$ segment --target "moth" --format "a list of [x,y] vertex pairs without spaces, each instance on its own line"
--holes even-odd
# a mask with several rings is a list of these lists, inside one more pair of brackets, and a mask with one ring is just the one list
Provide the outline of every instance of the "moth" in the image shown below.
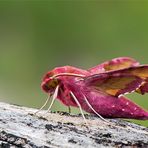
[[75,67],[69,66],[58,67],[50,71],[44,76],[42,81],[41,86],[44,91],[49,94],[49,96],[45,103],[41,108],[41,109],[46,105],[50,98],[50,96],[53,96],[53,99],[48,109],[49,111],[53,103],[56,98],[62,102],[65,105],[69,107],[73,106],[74,107],[78,107],[80,110],[84,119],[85,119],[83,112],[83,110],[89,113],[93,113],[97,115],[102,119],[107,118],[123,118],[147,120],[148,118],[148,112],[130,100],[125,97],[126,94],[135,92],[143,95],[148,92],[148,65],[140,65],[137,61],[132,58],[128,57],[119,57],[103,63],[87,70],[80,69]]

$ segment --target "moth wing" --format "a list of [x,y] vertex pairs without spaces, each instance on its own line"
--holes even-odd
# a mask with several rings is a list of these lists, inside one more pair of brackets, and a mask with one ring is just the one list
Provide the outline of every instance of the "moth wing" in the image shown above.
[[92,73],[93,74],[101,73],[104,72],[108,71],[121,69],[126,68],[133,66],[137,66],[139,65],[139,61],[138,63],[135,59],[128,57],[118,57],[120,58],[115,58],[109,61],[107,61],[101,64],[89,69],[88,71]]
[[148,78],[148,65],[141,65],[139,66],[135,66],[123,69],[113,71],[107,72],[105,72],[109,75],[116,75],[114,74],[119,75],[120,74],[131,75],[139,77],[145,81],[146,82]]
[[91,86],[96,88],[94,89],[96,89],[111,95],[113,96],[117,96],[122,95],[126,93],[130,93],[137,90],[144,84],[144,90],[142,91],[147,92],[148,90],[148,81],[147,83],[148,75],[148,65],[144,65],[140,66],[137,66],[124,69],[113,71],[108,72],[94,75],[88,77],[84,80],[86,84],[86,85]]

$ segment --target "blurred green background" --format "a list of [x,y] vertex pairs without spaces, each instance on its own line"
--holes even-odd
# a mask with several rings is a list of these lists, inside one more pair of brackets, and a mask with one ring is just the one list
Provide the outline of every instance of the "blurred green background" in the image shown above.
[[[134,58],[143,63],[148,63],[148,3],[143,1],[104,1],[62,1],[0,1],[0,100],[2,101],[25,106],[38,108],[43,104],[46,99],[47,95],[41,90],[40,85],[42,77],[46,72],[58,66],[69,65],[75,66],[86,69],[113,58],[123,56],[129,56]],[[147,109],[148,109],[148,95],[142,96],[137,94],[133,94],[128,96],[137,103]],[[53,106],[53,110],[67,110],[67,108],[57,101]],[[148,126],[148,121],[136,121],[135,122]]]

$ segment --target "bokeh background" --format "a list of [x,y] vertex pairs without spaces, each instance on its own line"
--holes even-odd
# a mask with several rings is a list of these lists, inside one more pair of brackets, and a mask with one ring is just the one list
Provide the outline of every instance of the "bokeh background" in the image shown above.
[[[47,95],[41,90],[40,85],[42,77],[47,71],[59,66],[70,65],[86,69],[113,58],[123,56],[129,56],[134,58],[143,63],[148,63],[148,2],[144,1],[115,1],[111,0],[105,1],[69,1],[65,0],[53,1],[0,1],[0,101],[36,108],[40,107],[46,99]],[[148,109],[148,95],[142,96],[137,94],[133,94],[128,96],[134,101],[146,109]],[[54,110],[63,110],[67,111],[67,108],[57,101],[52,108]],[[148,126],[148,121],[134,121],[143,125]]]

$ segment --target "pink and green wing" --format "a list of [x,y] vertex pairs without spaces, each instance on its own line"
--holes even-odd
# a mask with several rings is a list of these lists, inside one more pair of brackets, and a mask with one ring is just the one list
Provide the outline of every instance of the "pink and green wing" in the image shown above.
[[135,59],[127,57],[118,57],[120,58],[116,58],[109,61],[107,61],[101,64],[89,69],[88,71],[92,74],[96,74],[105,72],[113,70],[117,70],[130,67],[133,66],[137,66],[139,65],[139,61],[138,63]]
[[148,65],[144,65],[140,66],[137,66],[119,70],[106,72],[107,73],[96,74],[88,77],[84,80],[87,86],[90,86],[95,88],[96,89],[113,96],[117,96],[122,95],[128,93],[130,93],[139,89],[143,93],[148,92],[148,81],[147,83],[148,75]]
[[122,74],[117,75],[113,74],[109,75],[105,74],[100,74],[100,76],[93,76],[86,79],[85,82],[87,86],[94,88],[97,90],[101,91],[110,95],[118,97],[119,96],[127,93],[131,93],[131,92],[136,90],[140,86],[143,81],[142,79],[136,76],[134,76]]

